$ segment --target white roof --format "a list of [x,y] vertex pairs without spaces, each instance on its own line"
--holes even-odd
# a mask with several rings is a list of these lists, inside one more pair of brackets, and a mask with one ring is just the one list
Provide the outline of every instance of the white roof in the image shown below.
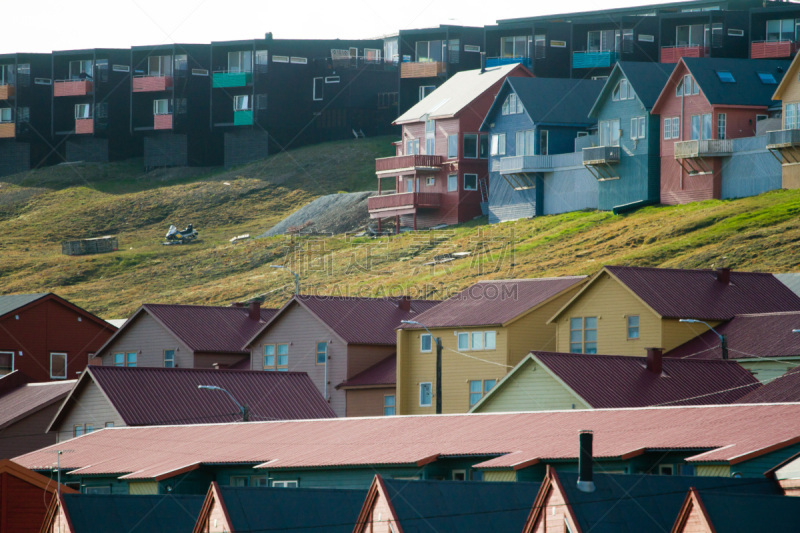
[[487,68],[482,73],[480,69],[459,72],[395,120],[393,124],[400,124],[423,121],[427,118],[432,119],[453,117],[465,107],[496,83],[501,80],[520,64],[514,63],[509,65]]

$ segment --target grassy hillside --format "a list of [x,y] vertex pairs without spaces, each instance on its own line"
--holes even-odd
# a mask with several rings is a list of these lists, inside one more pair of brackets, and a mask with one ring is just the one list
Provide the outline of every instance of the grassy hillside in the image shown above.
[[[739,269],[783,272],[800,270],[800,191],[779,191],[737,201],[711,201],[676,207],[649,207],[623,217],[601,212],[580,212],[488,226],[483,218],[456,228],[377,239],[275,237],[230,244],[227,240],[241,233],[259,234],[316,196],[341,191],[375,189],[374,158],[391,154],[390,137],[339,142],[287,152],[232,171],[186,169],[141,173],[141,160],[107,165],[63,165],[6,178],[0,186],[0,293],[53,291],[106,318],[126,317],[143,302],[223,304],[264,294],[269,305],[280,305],[293,290],[290,273],[269,268],[269,264],[287,264],[301,275],[304,290],[330,294],[387,295],[406,291],[429,298],[443,298],[478,279],[583,274],[591,274],[605,264],[703,268],[723,264]],[[79,257],[61,256],[60,240],[118,234],[121,249],[117,253]],[[165,247],[160,244],[170,222],[182,227],[190,221],[200,230],[202,241],[192,246]],[[424,265],[437,255],[457,251],[472,252],[470,257],[434,267]]]

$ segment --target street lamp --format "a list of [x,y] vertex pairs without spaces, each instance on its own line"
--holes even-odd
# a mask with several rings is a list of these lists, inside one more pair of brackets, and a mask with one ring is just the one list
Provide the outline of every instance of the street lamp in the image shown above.
[[270,268],[280,269],[284,269],[288,270],[292,275],[293,273],[295,284],[295,295],[299,295],[299,275],[284,265],[270,265]]
[[719,337],[723,361],[728,359],[728,351],[727,338],[725,334],[721,334],[714,329],[711,325],[704,321],[695,319],[679,319],[679,322],[688,323],[701,323],[705,325],[713,332]]
[[423,324],[419,322],[410,320],[401,320],[401,323],[418,325],[424,328],[435,342],[436,344],[436,389],[435,393],[436,397],[436,414],[442,414],[442,385],[441,381],[442,367],[442,343],[440,337],[435,337],[429,329]]
[[217,386],[205,385],[198,385],[198,389],[211,390],[220,391],[225,392],[236,405],[239,409],[242,417],[242,421],[245,422],[249,421],[249,408],[247,405],[243,405],[238,402],[230,392],[223,388]]

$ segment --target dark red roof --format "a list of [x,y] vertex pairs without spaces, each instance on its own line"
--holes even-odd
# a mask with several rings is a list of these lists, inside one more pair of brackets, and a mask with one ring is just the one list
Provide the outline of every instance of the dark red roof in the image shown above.
[[658,314],[665,318],[691,318],[709,320],[728,320],[739,314],[790,311],[800,311],[800,298],[770,273],[730,272],[730,284],[718,281],[716,271],[612,266],[606,266],[605,270],[622,282]]
[[365,387],[376,386],[392,386],[396,385],[396,353],[392,355],[338,385],[337,388]]
[[663,359],[663,372],[658,375],[646,369],[646,358],[641,357],[534,352],[534,356],[568,386],[594,408],[611,408],[644,407],[671,405],[711,405],[732,403],[760,386],[759,381],[748,371],[733,361]]
[[[231,422],[241,420],[238,408],[224,392],[198,389],[198,385],[211,385],[226,389],[240,403],[249,407],[251,421],[330,418],[336,416],[306,373],[229,370],[135,367],[90,366],[75,391],[81,390],[93,378],[128,426]],[[52,423],[53,428],[69,408],[63,407]]]
[[[587,276],[571,276],[567,277],[507,280],[480,281],[419,316],[416,320],[430,328],[439,327],[456,327],[490,325],[501,325],[552,298],[565,290],[582,282]],[[404,324],[404,328],[414,329],[420,326]]]
[[[800,334],[792,333],[792,329],[800,329],[800,311],[779,313],[767,313],[747,315],[738,315],[728,322],[715,326],[716,331],[727,337],[729,359],[740,359],[762,357],[800,356]],[[693,327],[698,336],[668,352],[667,357],[702,359],[721,359],[720,338],[703,324],[686,324],[687,327]]]
[[25,383],[25,378],[18,371],[0,379],[0,383],[7,379],[16,382],[16,386],[4,387],[0,396],[0,430],[5,427],[33,413],[62,400],[68,395],[77,380],[66,380],[35,383]]
[[416,320],[421,313],[434,307],[441,302],[432,300],[410,300],[410,311],[401,310],[399,299],[334,296],[314,296],[301,295],[293,297],[281,310],[249,340],[248,345],[265,330],[291,305],[301,305],[325,324],[347,344],[363,344],[396,345],[396,328],[401,325],[401,320]]
[[768,403],[791,402],[800,402],[800,367],[795,367],[784,374],[775,378],[741,398],[736,403]]

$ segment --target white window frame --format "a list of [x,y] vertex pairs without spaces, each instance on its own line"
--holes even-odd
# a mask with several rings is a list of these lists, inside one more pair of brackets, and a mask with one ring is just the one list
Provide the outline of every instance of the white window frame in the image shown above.
[[680,121],[680,117],[672,117],[671,122],[671,130],[673,139],[678,139],[681,137],[681,133],[680,128],[681,128]]
[[244,95],[235,95],[233,99],[233,108],[234,112],[239,111],[247,111],[252,110],[252,97],[249,93]]
[[436,85],[424,85],[419,87],[418,91],[419,101],[423,100],[423,99],[429,95],[436,89]]
[[[84,103],[82,104],[75,104],[75,119],[92,119],[92,104]],[[82,114],[79,110],[86,110]]]
[[645,117],[631,117],[631,124],[630,139],[644,139],[646,135],[646,128]]
[[[457,332],[457,349],[460,351],[466,351],[470,349],[470,332]],[[466,344],[462,346],[462,338],[466,338]]]
[[492,134],[491,136],[490,155],[506,155],[506,133],[500,133],[498,134]]
[[[477,191],[478,189],[478,174],[470,173],[465,173],[463,176],[463,190],[466,191]],[[474,188],[470,187],[467,186],[467,178],[469,177],[474,177],[475,181],[475,184]]]
[[435,186],[436,177],[426,177],[426,186]]
[[[50,352],[50,379],[68,379],[68,354],[65,352]],[[55,376],[53,373],[53,360],[54,356],[63,356],[64,360],[64,376]]]
[[[153,101],[153,115],[167,115],[172,114],[172,110],[170,108],[170,99],[157,99]],[[166,111],[158,111],[161,106],[165,107]]]
[[[312,81],[312,97],[313,101],[322,101],[324,97],[324,77],[315,77]],[[318,94],[318,87],[320,95]]]
[[[9,373],[13,372],[15,369],[15,352],[13,351],[0,351],[0,355],[6,355],[10,354],[11,358],[11,365]],[[0,375],[4,375],[5,374],[0,374]]]
[[[431,382],[420,382],[419,387],[419,403],[420,407],[428,407],[432,406],[433,391]],[[428,396],[428,403],[423,403],[423,391],[426,387],[429,391]]]
[[448,177],[448,189],[447,187],[448,192],[457,192],[458,190],[458,175],[456,174],[449,174]]
[[299,488],[299,480],[272,480],[272,487],[293,488]]
[[[228,64],[228,73],[243,73],[252,72],[253,62],[253,54],[252,50],[241,50],[239,51],[228,52],[227,56]],[[235,59],[236,66],[234,68],[234,63],[231,59]]]
[[[458,134],[454,135],[448,135],[448,154],[447,159],[458,159]],[[455,150],[451,150],[454,148],[455,146]]]
[[[497,336],[496,331],[493,330],[489,331],[484,331],[484,350],[496,350],[496,340]],[[490,344],[489,339],[492,339]]]

